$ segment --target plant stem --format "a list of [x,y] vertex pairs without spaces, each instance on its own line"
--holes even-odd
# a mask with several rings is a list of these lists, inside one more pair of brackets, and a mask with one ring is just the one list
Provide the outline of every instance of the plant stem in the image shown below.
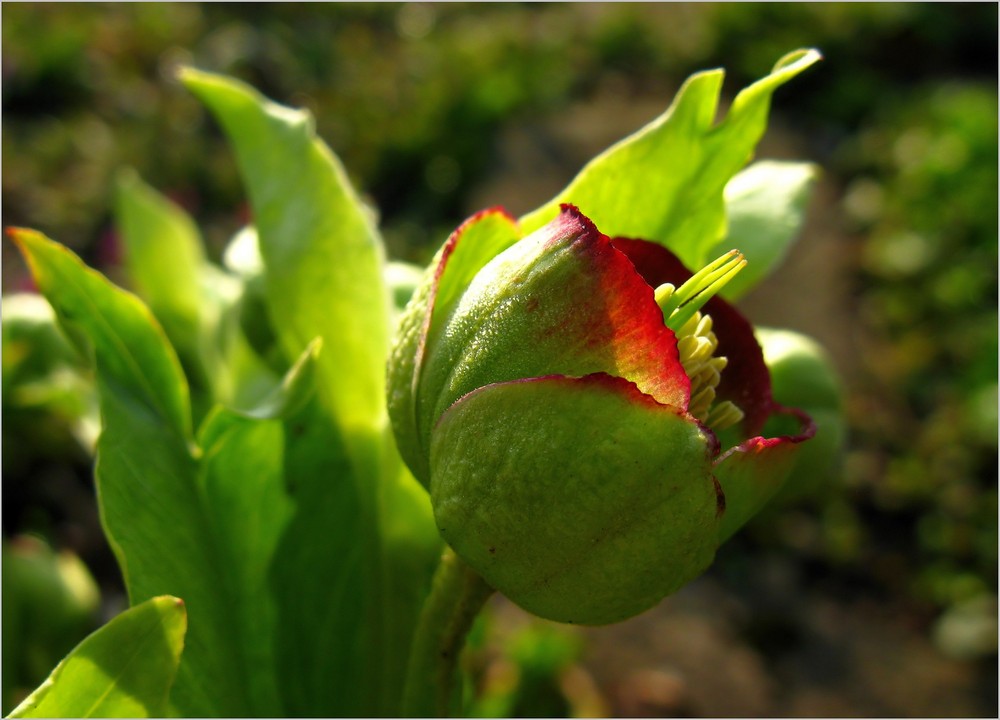
[[447,717],[450,713],[456,663],[466,636],[476,616],[494,590],[474,571],[462,562],[450,548],[446,548],[434,576],[431,591],[423,607],[411,651],[403,697],[403,715],[410,717]]

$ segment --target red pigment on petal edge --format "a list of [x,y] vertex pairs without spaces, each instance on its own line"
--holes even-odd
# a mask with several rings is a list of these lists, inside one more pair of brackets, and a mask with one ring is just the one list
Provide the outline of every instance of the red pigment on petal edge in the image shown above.
[[[546,382],[558,382],[569,385],[592,385],[603,386],[611,391],[624,394],[629,401],[670,412],[689,420],[701,427],[710,441],[717,445],[714,435],[684,410],[675,406],[660,402],[654,397],[644,392],[633,382],[627,379],[602,372],[597,372],[578,377],[559,374],[554,374],[490,383],[468,392],[455,400],[434,423],[440,423],[449,409],[466,399],[493,388],[501,386]],[[710,447],[709,456],[715,455],[715,451]]]
[[595,338],[604,337],[611,350],[616,367],[612,374],[627,378],[637,383],[641,391],[654,397],[660,402],[687,411],[690,399],[690,381],[680,362],[675,333],[663,323],[662,310],[656,305],[654,290],[637,271],[630,259],[577,208],[570,204],[564,204],[560,215],[551,229],[550,246],[572,237],[569,245],[587,264],[597,278],[598,290],[596,297],[604,299],[605,305],[594,314]]
[[772,402],[772,414],[787,414],[796,417],[800,423],[801,427],[799,433],[781,435],[769,438],[757,436],[748,439],[728,450],[714,461],[714,464],[719,464],[735,453],[742,453],[755,454],[784,445],[794,445],[805,441],[814,437],[817,431],[817,427],[812,417],[800,409],[785,407]]
[[562,203],[560,206],[560,214],[558,219],[571,218],[583,226],[583,233],[595,235],[604,240],[610,242],[610,238],[599,230],[592,220],[580,211],[578,207],[571,203]]
[[[727,357],[728,363],[717,389],[717,398],[721,401],[730,400],[744,412],[743,431],[747,437],[758,434],[768,418],[778,408],[772,399],[770,375],[763,358],[763,352],[753,333],[752,325],[730,304],[717,294],[702,308],[702,312],[712,317],[714,331],[719,343],[716,355]],[[694,274],[670,251],[661,245],[647,241],[627,238],[614,238],[611,243],[628,256],[641,276],[654,288],[668,282],[679,287]]]

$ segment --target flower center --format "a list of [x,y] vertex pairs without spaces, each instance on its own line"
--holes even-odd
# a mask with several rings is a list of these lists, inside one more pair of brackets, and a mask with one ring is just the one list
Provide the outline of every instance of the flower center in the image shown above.
[[745,416],[741,409],[730,401],[716,402],[716,390],[728,361],[725,356],[715,356],[718,343],[709,315],[700,313],[700,309],[746,265],[745,256],[733,249],[706,266],[678,288],[669,283],[659,286],[655,292],[655,300],[663,312],[665,324],[673,330],[677,338],[680,361],[691,382],[691,398],[688,412],[716,431],[721,431],[739,422]]

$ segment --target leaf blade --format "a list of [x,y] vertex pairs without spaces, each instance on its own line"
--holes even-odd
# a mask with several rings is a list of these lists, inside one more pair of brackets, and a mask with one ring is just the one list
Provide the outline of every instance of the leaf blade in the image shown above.
[[143,182],[134,171],[123,171],[118,177],[115,198],[115,216],[125,251],[126,268],[139,294],[164,326],[175,343],[181,337],[193,346],[197,339],[201,300],[199,279],[205,260],[198,231],[191,219],[185,212]]
[[[69,336],[79,343],[81,331],[95,340],[95,346],[106,347],[109,352],[102,354],[109,372],[137,389],[144,403],[174,432],[185,440],[191,433],[190,406],[187,394],[187,383],[175,354],[149,310],[134,296],[123,291],[105,293],[106,280],[100,274],[86,268],[74,254],[37,232],[24,229],[12,229],[9,234],[21,250],[39,287],[53,306],[62,324],[70,326]],[[77,307],[87,312],[78,316]],[[108,320],[112,315],[120,324]],[[85,325],[82,329],[78,324],[78,319]]]
[[326,349],[317,366],[319,399],[285,420],[284,475],[294,497],[295,511],[279,543],[280,562],[272,568],[270,587],[276,598],[282,691],[289,714],[359,715],[395,715],[410,635],[439,548],[426,497],[402,466],[387,429],[384,384],[390,314],[389,294],[385,284],[381,241],[336,157],[313,133],[309,115],[274,104],[238,81],[188,70],[182,80],[215,113],[234,146],[254,212],[263,263],[266,305],[286,355],[300,351],[307,341],[320,336]]
[[239,638],[235,636],[229,610],[236,597],[221,595],[218,579],[226,574],[218,553],[218,541],[199,486],[197,451],[190,433],[190,415],[187,384],[174,351],[149,310],[136,297],[116,287],[60,245],[32,231],[16,231],[12,234],[24,253],[38,285],[54,309],[61,324],[94,358],[102,421],[95,472],[102,525],[123,573],[132,605],[166,593],[184,598],[193,621],[187,639],[188,648],[178,670],[171,700],[181,713],[192,715],[247,715],[251,711],[233,659],[239,655]]
[[83,640],[53,671],[49,678],[11,713],[8,717],[155,717],[167,715],[169,691],[179,665],[187,626],[187,615],[182,601],[169,595],[151,599],[124,612]]
[[268,305],[286,353],[294,358],[318,335],[330,350],[323,356],[319,368],[321,392],[343,427],[372,427],[383,417],[384,363],[388,346],[389,297],[382,275],[384,261],[381,240],[369,214],[355,193],[338,158],[315,135],[310,114],[269,102],[248,85],[226,78],[186,68],[181,81],[212,110],[231,138],[252,203],[261,251],[265,261]]
[[751,158],[755,145],[764,132],[771,96],[778,87],[821,59],[816,50],[798,50],[779,60],[772,73],[739,92],[724,120],[713,126],[722,80],[722,70],[702,72],[689,78],[665,113],[645,127],[590,161],[562,192],[551,201],[520,219],[526,234],[554,218],[561,202],[575,203],[604,232],[612,236],[652,240],[667,246],[689,267],[703,266],[709,249],[725,234],[724,187],[731,177]]

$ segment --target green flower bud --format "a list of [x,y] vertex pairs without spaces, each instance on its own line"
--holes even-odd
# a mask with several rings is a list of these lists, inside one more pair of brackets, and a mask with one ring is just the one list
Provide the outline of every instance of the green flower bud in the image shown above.
[[[450,237],[405,311],[389,365],[389,410],[399,449],[413,473],[429,490],[439,531],[458,556],[492,586],[526,609],[547,619],[586,624],[614,623],[648,609],[709,567],[718,544],[753,515],[778,489],[793,460],[795,446],[813,434],[813,423],[803,412],[782,408],[772,401],[767,369],[749,323],[715,294],[744,264],[739,254],[729,254],[692,276],[668,250],[649,242],[607,238],[573,206],[566,206],[555,221],[522,239],[516,222],[500,210],[486,211],[470,219]],[[767,439],[757,434],[772,417],[790,417],[795,433]]]

